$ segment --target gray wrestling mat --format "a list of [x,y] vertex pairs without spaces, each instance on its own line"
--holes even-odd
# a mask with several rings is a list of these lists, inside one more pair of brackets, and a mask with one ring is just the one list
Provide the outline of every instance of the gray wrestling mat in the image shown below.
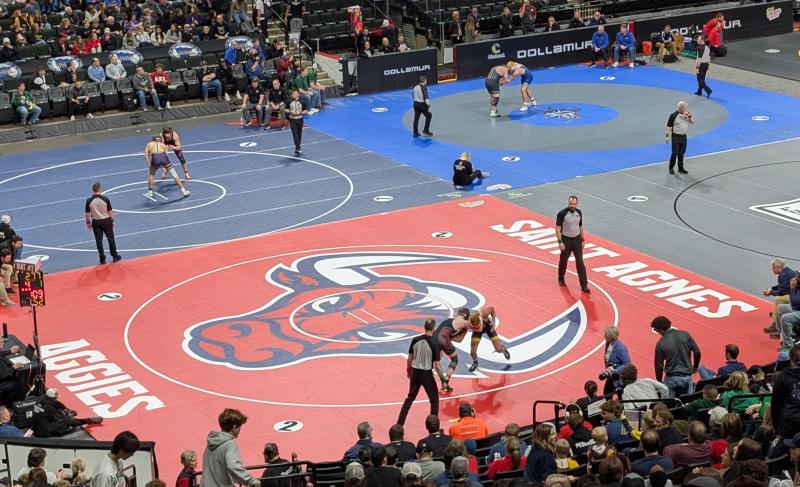
[[727,56],[720,58],[712,58],[712,64],[719,64],[764,74],[795,80],[800,80],[800,32],[794,32],[775,36],[730,42],[727,46],[728,50]]
[[[462,146],[465,140],[480,141],[482,147],[505,150],[559,152],[594,151],[660,143],[666,117],[654,117],[653,113],[668,114],[674,111],[677,101],[688,96],[686,92],[649,86],[621,85],[602,85],[595,83],[547,83],[531,87],[535,97],[542,102],[523,113],[518,110],[521,103],[518,84],[501,87],[500,118],[493,120],[491,124],[484,123],[489,111],[488,96],[484,89],[469,90],[438,99],[435,103],[436,116],[447,120],[447,124],[436,124],[436,140]],[[712,100],[690,97],[695,106],[702,107],[704,123],[691,134],[697,136],[717,128],[727,120],[728,113],[724,106]],[[538,122],[556,107],[566,106],[584,107],[584,119],[594,121],[589,124],[567,122],[544,126]],[[413,110],[408,110],[403,117],[403,124],[411,130],[413,123]],[[548,100],[559,100],[557,105],[550,104]],[[598,76],[606,72],[597,69]]]
[[552,217],[566,205],[568,194],[579,195],[587,231],[759,296],[762,288],[775,283],[769,268],[770,259],[780,256],[794,269],[800,264],[800,139],[684,160],[688,175],[670,175],[664,163],[510,191],[500,196],[516,204]]

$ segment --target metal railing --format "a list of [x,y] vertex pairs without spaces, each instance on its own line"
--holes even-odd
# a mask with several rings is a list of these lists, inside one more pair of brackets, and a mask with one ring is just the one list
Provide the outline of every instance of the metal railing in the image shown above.
[[[292,462],[252,465],[243,467],[246,471],[257,470],[264,470],[268,468],[278,468],[285,469],[284,472],[290,471],[293,473],[283,473],[266,477],[256,476],[259,481],[268,480],[288,480],[290,486],[305,486],[309,481],[312,485],[316,485],[316,467],[314,463],[309,461],[292,461]],[[202,471],[195,473],[198,477],[202,476]]]

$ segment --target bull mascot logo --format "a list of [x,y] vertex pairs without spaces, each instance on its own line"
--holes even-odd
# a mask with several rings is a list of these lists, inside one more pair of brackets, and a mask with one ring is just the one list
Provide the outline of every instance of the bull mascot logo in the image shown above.
[[[405,356],[410,338],[420,333],[422,321],[431,317],[439,322],[452,315],[452,310],[463,307],[475,309],[484,305],[486,299],[479,293],[462,285],[395,274],[381,274],[379,268],[418,265],[486,263],[483,259],[443,254],[387,251],[322,253],[300,258],[288,266],[279,263],[267,271],[265,278],[270,284],[286,290],[258,309],[240,315],[223,317],[196,324],[185,331],[183,348],[191,356],[206,363],[247,370],[262,370],[286,367],[303,361],[340,356]],[[525,330],[511,341],[500,337],[513,355],[509,364],[488,349],[479,348],[482,371],[515,373],[534,369],[551,362],[571,348],[585,331],[586,313],[579,301],[564,312],[537,328]],[[469,342],[467,338],[458,348],[460,361],[457,375],[468,376]]]

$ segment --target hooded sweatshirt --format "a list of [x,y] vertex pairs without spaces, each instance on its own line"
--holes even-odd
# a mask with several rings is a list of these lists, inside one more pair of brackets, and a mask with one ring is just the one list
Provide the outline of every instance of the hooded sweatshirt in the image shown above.
[[225,432],[210,431],[207,438],[207,446],[203,455],[203,463],[201,487],[232,487],[235,483],[250,484],[254,483],[255,478],[245,470],[242,464],[240,451],[234,437],[230,434]]
[[785,437],[790,437],[795,433],[800,431],[800,366],[794,365],[782,371],[774,388],[771,405],[773,418],[773,423],[777,432],[781,433]]

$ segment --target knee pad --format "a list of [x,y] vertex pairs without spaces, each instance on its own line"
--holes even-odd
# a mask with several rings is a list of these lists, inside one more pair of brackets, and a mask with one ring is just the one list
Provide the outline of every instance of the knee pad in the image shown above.
[[182,150],[178,150],[174,151],[181,164],[184,165],[186,164],[186,161],[184,156]]
[[172,177],[178,179],[176,178],[180,178],[179,177],[174,167],[170,168],[169,172]]
[[449,365],[449,368],[454,369],[457,367],[459,361],[457,353],[455,356],[451,357],[451,361]]
[[472,336],[471,341],[473,343],[480,343],[481,339],[481,337]]

